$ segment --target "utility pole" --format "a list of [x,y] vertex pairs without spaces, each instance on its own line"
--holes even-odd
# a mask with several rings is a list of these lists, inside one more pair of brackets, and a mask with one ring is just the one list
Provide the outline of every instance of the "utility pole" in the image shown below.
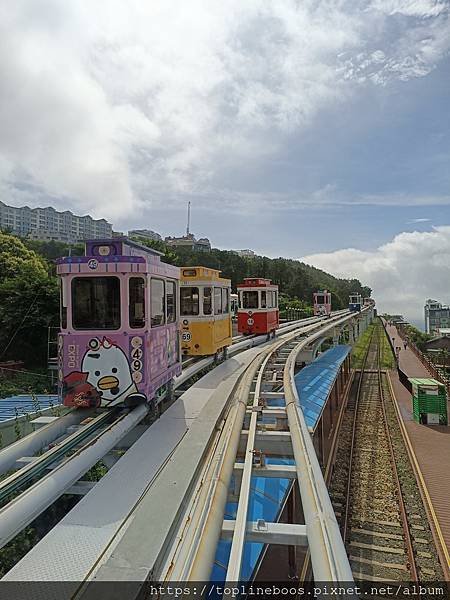
[[191,203],[192,202],[188,201],[188,209],[187,220],[187,224],[186,235],[189,236],[190,232],[190,209]]

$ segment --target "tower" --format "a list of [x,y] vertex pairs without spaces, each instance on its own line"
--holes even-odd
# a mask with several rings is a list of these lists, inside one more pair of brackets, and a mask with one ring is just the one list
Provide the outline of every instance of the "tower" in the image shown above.
[[191,203],[192,202],[188,201],[188,206],[187,219],[187,223],[186,236],[188,237],[190,234],[190,209]]

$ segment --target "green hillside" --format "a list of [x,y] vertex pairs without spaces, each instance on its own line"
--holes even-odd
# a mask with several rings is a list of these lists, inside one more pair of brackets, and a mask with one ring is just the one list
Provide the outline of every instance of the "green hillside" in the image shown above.
[[307,306],[312,305],[312,293],[319,289],[327,289],[332,292],[332,299],[333,309],[344,308],[348,303],[348,297],[353,292],[359,292],[364,297],[370,296],[372,290],[356,279],[339,279],[321,270],[296,260],[282,258],[272,259],[260,256],[245,258],[231,251],[214,249],[210,252],[196,252],[185,249],[177,249],[176,252],[161,242],[149,242],[139,238],[134,238],[139,242],[150,246],[164,252],[168,261],[179,266],[188,266],[201,265],[221,270],[223,276],[231,279],[233,290],[246,277],[258,276],[270,279],[280,287],[280,292],[294,301],[296,300]]

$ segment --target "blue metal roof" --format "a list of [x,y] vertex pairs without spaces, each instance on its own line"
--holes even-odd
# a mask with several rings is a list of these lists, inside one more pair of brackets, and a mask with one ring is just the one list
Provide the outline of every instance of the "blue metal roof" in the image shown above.
[[[248,512],[248,519],[253,522],[262,519],[268,522],[276,522],[285,503],[292,481],[288,479],[260,477],[253,476],[251,481],[250,498]],[[250,580],[255,569],[260,559],[264,544],[251,542],[245,542],[244,549],[241,576],[241,580],[246,581]],[[225,540],[220,540],[217,549],[211,579],[213,581],[224,581],[226,573],[231,546],[231,541]],[[225,510],[225,520],[232,520],[236,519],[237,502],[227,502]],[[267,464],[280,465],[291,465],[295,462],[290,458],[266,457]]]
[[295,377],[296,386],[304,416],[308,427],[314,428],[319,418],[326,400],[331,390],[341,365],[351,350],[351,346],[347,345],[338,345],[324,352],[314,361],[310,364],[304,367]]
[[30,395],[19,395],[1,399],[0,400],[0,422],[2,422],[16,418],[16,410],[19,417],[25,414],[31,414],[35,413],[39,410],[43,410],[51,407],[52,403],[54,405],[61,404],[58,395],[37,395],[33,397]]

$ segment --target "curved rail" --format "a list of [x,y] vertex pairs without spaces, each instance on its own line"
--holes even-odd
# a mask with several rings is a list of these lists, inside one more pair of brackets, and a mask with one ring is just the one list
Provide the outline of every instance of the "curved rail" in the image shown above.
[[[84,419],[94,414],[92,410],[72,410],[63,416],[4,448],[0,452],[0,475],[13,468],[15,464],[21,457],[34,455],[47,445],[53,442],[65,433],[70,426],[77,425]],[[193,357],[184,361],[182,374],[174,380],[174,389],[178,389],[192,378],[214,363],[214,357],[201,358]],[[266,342],[266,336],[236,336],[233,340],[233,345],[229,352],[230,356],[250,347]],[[281,325],[278,335],[287,331],[300,324],[304,326],[324,318],[312,317]],[[333,312],[332,317],[336,318],[346,310]]]
[[122,414],[110,425],[64,461],[49,473],[23,492],[0,510],[0,547],[2,547],[35,518],[49,506],[99,460],[108,452],[148,414],[148,409],[147,405],[141,405],[129,413]]
[[77,431],[70,435],[59,444],[50,449],[44,454],[10,475],[10,476],[0,481],[0,505],[8,497],[27,483],[40,475],[47,470],[49,466],[59,459],[63,457],[71,450],[104,425],[110,421],[117,412],[117,410],[104,413],[98,416],[91,422],[83,426],[81,430]]
[[[55,469],[15,499],[0,512],[1,520],[4,526],[0,528],[0,543],[3,544],[47,507],[106,453],[148,413],[148,406],[141,406],[125,417],[122,423],[114,423],[92,441],[87,444]],[[298,339],[299,336],[318,330],[317,338],[325,331],[333,328],[352,317],[347,311],[343,311],[347,316],[338,315],[326,320],[326,327],[323,326],[323,318],[313,318],[308,325],[304,322],[286,325],[279,333],[282,339],[273,343],[263,351],[263,355],[272,351],[273,345],[282,346],[289,340]],[[266,336],[259,337],[239,342],[231,349],[233,353],[252,346],[266,342]],[[187,369],[201,371],[204,367],[200,362]],[[245,417],[246,403],[242,405],[243,412],[242,419]],[[238,444],[242,422],[236,437]],[[305,342],[305,347],[313,338],[309,337]],[[179,380],[174,387],[182,385]],[[234,461],[233,457],[231,472],[233,471]],[[220,520],[219,537],[222,523]]]
[[[70,435],[44,454],[10,475],[0,483],[0,503],[44,473],[51,465],[67,456],[67,453],[94,434],[100,428],[106,424],[121,410],[117,408],[110,411],[103,412],[80,430]],[[0,528],[0,547],[9,541],[13,532],[17,533],[18,521],[24,526],[40,513],[28,503],[21,498],[34,497],[42,487],[38,484],[47,482],[49,475],[44,477],[0,510],[4,522],[8,520],[3,529]],[[79,477],[94,464],[89,459],[89,455],[85,455],[86,461],[80,459],[82,452],[90,449],[92,442],[88,442],[84,447],[78,450],[76,454],[67,458],[61,466],[65,467],[62,472],[79,472]],[[41,506],[43,510],[48,506],[67,489],[65,476],[60,478],[61,486],[59,492],[52,487],[52,493],[48,493],[48,498],[34,502],[36,506]],[[103,446],[97,441],[106,434],[111,433],[111,444],[108,444],[108,451],[121,439],[113,434],[112,429],[115,424],[121,421],[122,417],[118,417],[114,424],[95,438],[97,451]],[[266,342],[266,336],[260,336],[235,344],[232,353],[236,353],[250,346]],[[310,319],[306,322],[314,321],[309,325],[303,322],[289,325],[284,328],[284,332],[293,328],[297,330],[317,326],[317,319]],[[205,368],[202,360],[187,369],[184,376],[189,377]],[[131,414],[136,415],[143,411],[136,424],[150,411],[148,405],[144,405]],[[19,504],[29,508],[21,509],[20,516],[16,516]],[[78,469],[78,464],[86,464],[85,471]],[[179,387],[183,382],[179,377],[174,387]],[[123,436],[131,430],[127,426]],[[25,516],[25,510],[33,517]],[[56,468],[51,475],[59,472]],[[97,460],[103,457],[98,455]],[[121,430],[117,427],[115,431]]]

